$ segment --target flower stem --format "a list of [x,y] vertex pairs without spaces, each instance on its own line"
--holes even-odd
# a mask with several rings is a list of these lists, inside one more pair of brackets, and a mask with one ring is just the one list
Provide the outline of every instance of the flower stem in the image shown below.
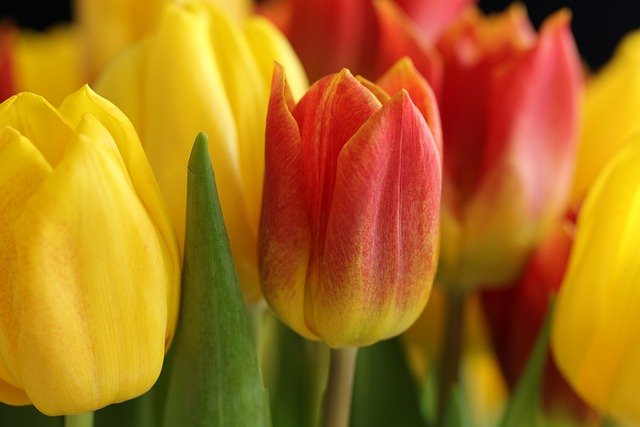
[[462,345],[464,318],[465,292],[455,290],[450,290],[447,292],[444,343],[441,360],[440,381],[438,391],[439,400],[438,398],[437,426],[443,426],[446,418],[446,413],[451,395],[452,386],[458,383]]
[[93,427],[93,420],[94,416],[93,412],[84,413],[75,415],[69,415],[65,416],[65,420],[64,423],[65,427]]
[[348,347],[340,349],[331,349],[330,354],[329,376],[324,401],[324,418],[323,425],[326,427],[347,427],[349,423],[355,369],[358,347]]

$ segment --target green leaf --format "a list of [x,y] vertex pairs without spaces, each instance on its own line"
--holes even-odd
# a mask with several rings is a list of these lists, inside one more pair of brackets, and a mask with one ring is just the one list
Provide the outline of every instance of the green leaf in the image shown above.
[[7,405],[0,403],[0,425],[4,427],[21,427],[25,426],[34,427],[62,427],[64,422],[64,417],[52,417],[44,415],[32,406],[26,406],[16,407]]
[[351,422],[351,427],[400,426],[424,426],[420,412],[418,391],[409,371],[401,342],[397,338],[377,343],[373,346],[359,349],[354,387]]
[[502,427],[533,426],[537,426],[542,425],[543,421],[540,406],[540,389],[548,352],[549,341],[555,301],[551,300],[544,322],[528,360],[522,375],[509,401],[500,425]]
[[185,253],[184,257],[181,312],[173,349],[173,361],[169,383],[164,425],[169,427],[180,426],[270,426],[267,396],[262,382],[244,305],[231,256],[229,244],[221,212],[208,150],[206,134],[200,133],[195,141],[189,162],[188,175]]
[[466,400],[462,389],[459,385],[455,385],[450,388],[449,394],[450,393],[444,419],[444,427],[465,427],[473,425],[471,419],[469,410],[466,404]]

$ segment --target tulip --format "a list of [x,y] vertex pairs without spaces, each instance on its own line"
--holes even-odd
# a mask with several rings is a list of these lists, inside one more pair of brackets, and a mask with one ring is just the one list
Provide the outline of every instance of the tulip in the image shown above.
[[434,47],[433,43],[393,0],[328,0],[285,0],[268,3],[261,8],[261,12],[278,25],[292,43],[312,81],[345,67],[370,79],[377,79],[398,60],[405,56],[410,56],[419,71],[429,81],[435,92],[439,92],[441,73],[440,57]]
[[94,410],[109,404],[133,398],[147,391],[156,381],[177,320],[180,268],[178,246],[158,188],[135,131],[124,115],[111,104],[85,87],[67,98],[57,110],[41,97],[28,93],[19,94],[0,104],[0,256],[0,277],[4,278],[0,292],[0,401],[14,405],[32,404],[46,415],[74,414]]
[[61,103],[68,94],[79,89],[85,81],[81,68],[80,46],[78,29],[73,26],[57,26],[43,33],[27,31],[20,31],[16,28],[6,26],[0,29],[0,102],[19,92],[30,92],[37,93],[43,96],[51,103],[57,105]]
[[599,411],[632,425],[640,424],[640,407],[637,402],[640,391],[640,321],[637,308],[640,303],[640,277],[637,272],[640,259],[637,244],[640,239],[640,140],[635,139],[620,149],[603,170],[588,193],[578,218],[573,250],[570,257],[568,269],[558,296],[551,340],[553,354],[560,371],[581,397]]
[[[496,353],[506,380],[511,389],[515,388],[523,373],[525,366],[544,321],[552,296],[558,292],[564,276],[572,245],[575,223],[569,217],[555,225],[552,231],[531,255],[520,277],[505,289],[488,289],[481,294]],[[543,378],[543,399],[545,408],[549,414],[563,413],[584,422],[595,416],[588,407],[573,391],[560,374],[554,362],[549,359]]]
[[617,49],[612,60],[597,74],[589,79],[586,86],[584,109],[584,118],[578,152],[578,159],[573,187],[572,202],[577,206],[605,164],[622,144],[632,136],[640,132],[640,123],[638,119],[640,111],[640,31],[636,31],[625,37]]
[[426,36],[431,40],[437,41],[442,34],[469,5],[473,4],[476,0],[395,0],[398,4],[420,27]]
[[438,280],[451,289],[469,289],[482,285],[500,285],[515,279],[530,252],[545,236],[563,213],[568,199],[574,162],[574,150],[578,124],[581,87],[580,61],[569,27],[569,14],[562,10],[544,21],[539,35],[535,34],[522,7],[517,5],[500,15],[485,17],[475,10],[470,11],[445,34],[440,43],[445,70],[441,109],[445,145],[443,187],[442,244]]
[[[264,197],[260,233],[261,284],[266,300],[282,321],[308,339],[325,341],[330,347],[363,346],[399,334],[414,322],[427,302],[435,269],[441,178],[441,162],[438,146],[428,123],[435,123],[438,117],[423,116],[427,105],[435,106],[435,99],[425,80],[405,61],[394,68],[376,85],[361,78],[355,79],[347,69],[317,81],[298,103],[294,103],[280,67],[276,68],[267,118]],[[398,82],[406,82],[405,89],[396,90]]]
[[[162,10],[171,1],[167,0],[138,0],[134,1],[124,0],[75,0],[74,5],[75,17],[81,26],[85,63],[85,72],[90,80],[95,79],[114,56],[125,46],[140,39],[155,28],[162,14]],[[205,0],[219,7],[238,19],[243,18],[249,11],[251,4],[251,0]]]
[[221,11],[206,3],[196,1],[180,6],[171,4],[166,7],[157,31],[145,40],[129,49],[113,63],[97,84],[97,91],[120,107],[132,121],[140,137],[168,204],[181,247],[184,243],[187,167],[193,136],[204,130],[209,136],[211,157],[216,173],[221,205],[236,267],[246,301],[253,303],[260,300],[258,265],[258,233],[264,165],[264,133],[271,77],[274,59],[287,65],[295,94],[302,94],[307,85],[304,71],[284,37],[263,17],[252,17],[241,26]]

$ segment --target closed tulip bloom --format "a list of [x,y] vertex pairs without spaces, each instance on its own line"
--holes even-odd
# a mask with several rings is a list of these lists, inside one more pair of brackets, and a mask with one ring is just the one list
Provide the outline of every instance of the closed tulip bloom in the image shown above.
[[[326,77],[315,83],[298,103],[293,102],[280,67],[275,71],[267,120],[264,199],[261,224],[260,249],[262,288],[267,301],[278,316],[298,333],[312,340],[324,340],[330,347],[363,346],[399,334],[414,322],[427,302],[435,269],[441,178],[440,154],[430,126],[438,118],[423,115],[427,104],[435,106],[435,100],[426,82],[405,62],[395,67],[377,85],[352,76],[347,70]],[[398,82],[405,82],[406,90],[396,89]]]
[[603,170],[588,193],[578,218],[573,250],[570,257],[568,270],[558,296],[551,340],[553,353],[560,370],[579,395],[601,412],[634,426],[640,424],[640,407],[637,400],[640,395],[640,324],[640,253],[637,248],[640,236],[640,142],[637,138],[620,149]]
[[640,30],[627,35],[617,49],[612,60],[600,71],[589,79],[586,86],[584,108],[584,118],[578,152],[578,158],[573,188],[572,201],[576,206],[580,202],[604,166],[622,144],[634,135],[640,133],[640,68]]
[[522,7],[515,5],[501,15],[485,17],[473,9],[444,35],[440,43],[445,69],[441,108],[444,144],[442,240],[439,277],[444,286],[468,289],[481,285],[501,285],[513,280],[522,268],[530,252],[545,236],[563,213],[568,199],[573,171],[581,94],[581,78],[580,61],[569,26],[569,14],[562,10],[544,21],[539,35],[535,34]]
[[270,84],[274,60],[287,64],[294,94],[301,96],[307,85],[303,70],[287,41],[264,17],[253,17],[240,25],[223,12],[205,2],[191,1],[182,6],[168,5],[157,31],[144,41],[125,52],[107,71],[98,83],[97,91],[120,107],[132,121],[144,144],[144,148],[168,203],[170,214],[182,246],[184,242],[186,199],[187,165],[194,135],[201,131],[208,132],[212,162],[215,169],[222,210],[240,283],[247,302],[260,301],[258,265],[258,233],[264,165],[264,135]]
[[14,405],[32,404],[47,415],[74,414],[93,410],[140,395],[151,387],[159,375],[165,351],[171,340],[177,319],[180,267],[178,246],[158,188],[135,131],[124,115],[111,104],[86,87],[69,96],[57,110],[39,96],[25,92],[0,103],[0,279],[0,401]]

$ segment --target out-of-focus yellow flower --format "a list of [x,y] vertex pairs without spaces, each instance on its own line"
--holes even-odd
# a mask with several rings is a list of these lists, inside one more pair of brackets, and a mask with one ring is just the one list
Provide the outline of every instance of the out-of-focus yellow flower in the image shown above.
[[177,242],[156,183],[135,131],[123,113],[85,86],[65,100],[57,110],[39,96],[24,92],[0,104],[0,275],[0,401],[16,405],[32,403],[46,415],[70,414],[88,411],[138,396],[150,388],[159,374],[165,351],[173,335],[178,311],[180,262]]
[[572,201],[575,205],[580,202],[606,163],[623,143],[636,133],[640,133],[640,62],[640,30],[627,35],[617,49],[612,60],[597,74],[587,82],[584,109],[584,118],[578,152],[578,156],[572,194]]
[[[128,44],[137,40],[154,29],[158,23],[164,7],[169,3],[181,3],[177,1],[163,0],[75,0],[75,15],[82,28],[86,69],[89,78],[94,79],[119,50]],[[237,19],[241,19],[249,12],[251,5],[251,0],[205,0],[219,7]]]
[[552,348],[557,363],[561,371],[580,396],[603,413],[636,424],[640,423],[640,406],[637,401],[640,394],[640,304],[640,252],[638,246],[640,239],[640,166],[640,139],[636,139],[621,148],[605,167],[586,197],[578,220],[574,244],[567,273],[559,293],[552,335]]
[[59,105],[69,93],[76,91],[85,83],[82,66],[80,42],[78,28],[74,26],[57,26],[43,33],[28,31],[20,31],[16,28],[10,27],[0,27],[0,36],[4,41],[0,46],[0,53],[3,63],[2,80],[0,94],[1,101],[18,92],[33,92],[45,97],[52,104]]
[[108,68],[98,83],[97,90],[121,108],[131,119],[145,145],[145,149],[169,205],[170,212],[181,243],[184,239],[187,167],[192,139],[201,130],[209,134],[211,157],[215,169],[222,209],[240,282],[247,301],[257,301],[260,296],[257,253],[258,226],[261,206],[264,165],[264,135],[270,84],[274,60],[285,65],[295,98],[301,96],[307,85],[304,71],[285,38],[265,18],[253,17],[240,25],[220,10],[203,1],[188,1],[182,6],[168,5],[157,30],[152,36],[132,47]]

